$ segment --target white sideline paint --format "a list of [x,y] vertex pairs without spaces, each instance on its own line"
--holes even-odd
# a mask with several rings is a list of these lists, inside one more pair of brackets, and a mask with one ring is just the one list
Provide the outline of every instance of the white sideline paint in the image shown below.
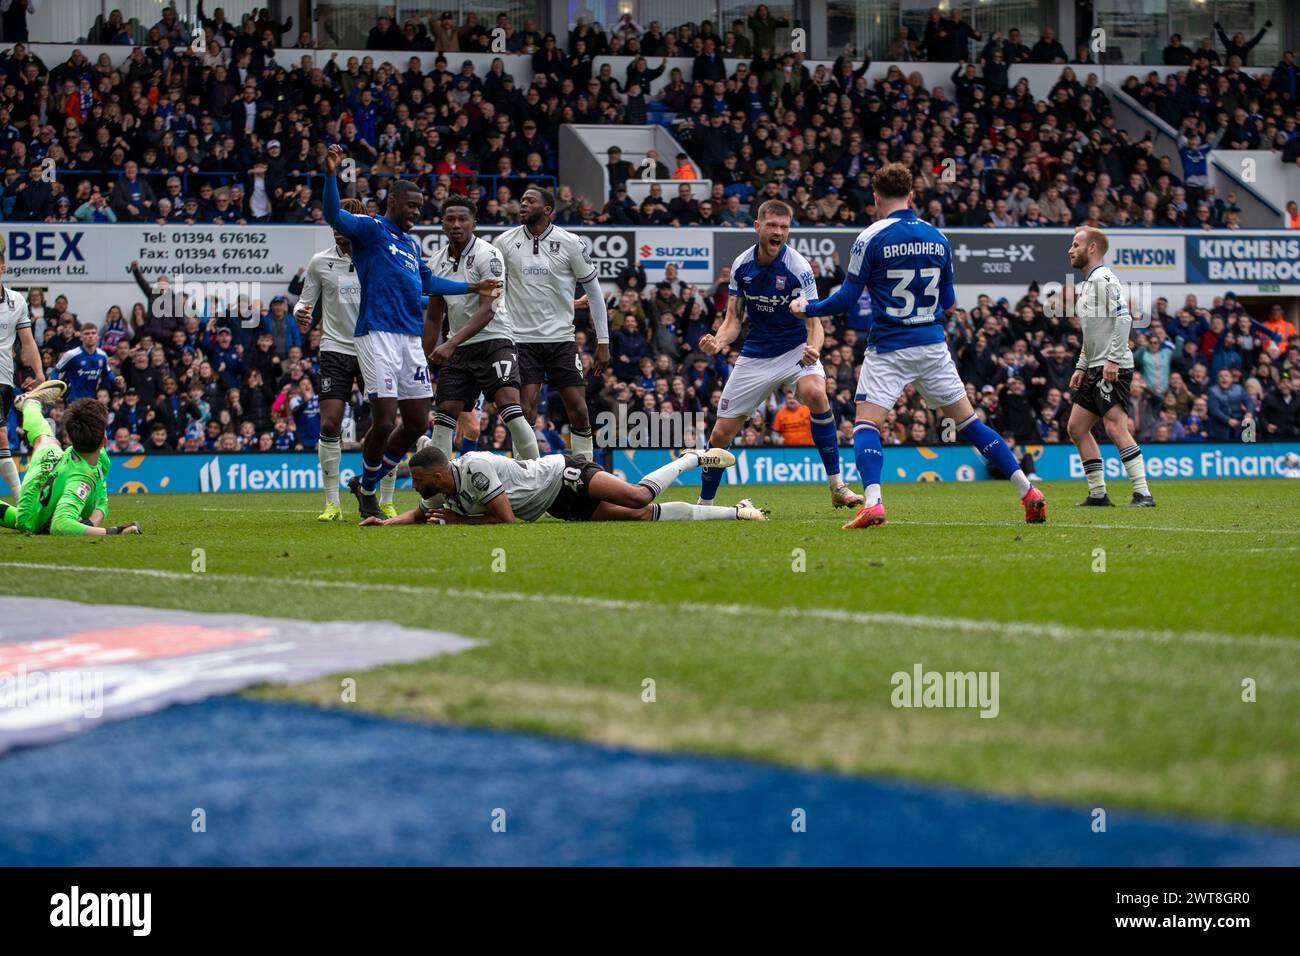
[[[1056,528],[1141,531],[1228,534],[1295,534],[1295,529],[1243,529],[1221,528],[1201,528],[1170,526],[1122,525],[1081,523],[1064,523],[1050,518],[1046,529]],[[996,530],[998,526],[983,522],[953,522],[919,521],[891,518],[889,523],[898,527],[915,526],[940,527],[976,527]]]
[[556,603],[605,610],[634,612],[638,611],[691,612],[856,624],[906,626],[972,633],[989,633],[1004,637],[1043,638],[1058,640],[1099,639],[1103,640],[1260,647],[1300,652],[1300,638],[1274,635],[1235,635],[1211,632],[1141,629],[1087,628],[1051,622],[1005,621],[887,612],[854,611],[830,608],[776,608],[735,604],[671,603],[540,592],[536,593],[481,589],[448,588],[328,579],[295,579],[235,574],[207,573],[200,574],[147,568],[114,568],[32,562],[0,562],[0,568],[9,568],[82,573],[106,571],[110,573],[193,583],[207,581],[254,585],[283,584],[327,590],[355,590],[463,600],[491,599],[544,604]]

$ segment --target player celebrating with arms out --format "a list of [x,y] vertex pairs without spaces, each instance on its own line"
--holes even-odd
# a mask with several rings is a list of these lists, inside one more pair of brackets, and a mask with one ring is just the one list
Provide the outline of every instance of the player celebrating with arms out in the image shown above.
[[1041,523],[1047,519],[1043,492],[1033,487],[1004,441],[975,415],[948,349],[941,317],[955,305],[951,248],[943,233],[918,217],[912,207],[912,174],[903,164],[888,164],[871,180],[880,217],[854,241],[846,278],[837,292],[825,300],[797,301],[792,310],[816,317],[847,311],[867,287],[871,298],[873,321],[855,395],[856,407],[854,434],[855,457],[866,492],[866,504],[844,528],[870,527],[886,523],[879,482],[884,464],[880,429],[904,388],[910,381],[931,407],[937,406],[957,424],[957,434],[1009,478],[1024,505],[1026,523]]
[[1108,249],[1108,240],[1099,229],[1084,226],[1075,232],[1068,254],[1072,266],[1086,276],[1076,289],[1075,306],[1082,330],[1082,346],[1070,384],[1073,405],[1066,429],[1080,454],[1089,490],[1081,506],[1112,506],[1107,493],[1100,448],[1091,431],[1099,419],[1117,450],[1132,485],[1131,507],[1155,507],[1155,500],[1148,490],[1141,448],[1129,431],[1128,405],[1135,361],[1128,342],[1133,319],[1123,295],[1123,287],[1112,271],[1101,263]]
[[70,447],[62,449],[44,415],[43,404],[59,400],[67,391],[67,383],[53,379],[31,389],[15,402],[22,416],[24,431],[32,450],[16,507],[0,501],[0,526],[31,534],[83,537],[141,533],[136,522],[108,528],[100,527],[108,512],[106,480],[110,465],[105,447],[108,409],[95,398],[82,398],[68,405],[62,420]]
[[[293,312],[304,335],[309,331],[315,306],[320,305],[322,334],[320,354],[320,436],[317,449],[326,498],[326,508],[318,518],[321,522],[342,521],[339,482],[341,451],[341,429],[346,404],[350,400],[354,381],[360,384],[364,394],[366,386],[357,355],[355,331],[360,303],[360,280],[351,256],[351,245],[346,236],[334,231],[335,245],[313,256],[306,270],[302,292]],[[379,485],[379,503],[384,515],[396,515],[392,500],[396,474],[390,471]],[[340,208],[354,215],[364,215],[364,205],[359,199],[347,198],[340,201]]]
[[592,460],[593,443],[582,362],[576,346],[574,322],[575,287],[582,284],[598,340],[592,370],[598,377],[609,362],[609,335],[607,313],[596,270],[586,247],[578,236],[552,224],[554,196],[538,187],[529,187],[519,201],[522,224],[499,235],[494,243],[503,255],[507,273],[505,298],[520,362],[521,394],[524,411],[530,424],[536,423],[542,380],[559,390],[569,421],[574,454]]
[[[536,436],[520,405],[519,363],[504,294],[431,297],[425,324],[424,345],[431,365],[440,367],[432,442],[450,459],[458,420],[467,407],[474,408],[481,393],[491,398],[511,436],[514,458],[537,459],[539,452]],[[448,242],[433,256],[429,266],[437,277],[475,279],[501,279],[505,272],[501,250],[475,235],[476,208],[470,200],[455,195],[442,206],[442,226]],[[445,313],[450,335],[439,343]]]
[[[862,505],[863,498],[850,490],[842,480],[837,430],[826,390],[825,374],[819,359],[825,333],[820,322],[791,313],[791,301],[816,295],[815,279],[807,259],[787,244],[793,211],[784,201],[774,199],[763,202],[754,219],[758,242],[738,256],[732,264],[726,316],[716,332],[701,337],[698,348],[709,356],[725,351],[740,334],[742,316],[749,320],[740,356],[723,390],[709,444],[722,448],[728,447],[749,416],[780,386],[794,386],[798,400],[810,408],[812,437],[826,469],[833,507]],[[711,504],[723,475],[722,468],[704,468],[699,504]]]
[[362,443],[363,474],[349,481],[349,489],[357,498],[361,517],[385,518],[375,494],[382,479],[396,467],[427,427],[432,394],[427,358],[422,347],[423,317],[421,295],[490,293],[501,285],[500,280],[484,280],[470,284],[435,277],[422,258],[420,244],[409,232],[422,213],[425,198],[417,185],[409,180],[394,180],[389,187],[385,216],[358,216],[341,209],[336,175],[344,156],[342,148],[332,144],[325,157],[324,215],[328,223],[351,242],[351,256],[361,281],[361,296],[355,333],[357,356],[365,381],[373,422]]
[[577,455],[557,454],[524,461],[484,452],[470,452],[452,461],[426,438],[410,460],[412,481],[423,499],[418,507],[389,520],[363,520],[362,525],[435,524],[495,524],[536,521],[547,513],[563,521],[620,521],[767,520],[767,513],[746,500],[733,507],[700,506],[682,502],[654,503],[661,491],[683,473],[702,464],[723,469],[735,463],[734,455],[724,449],[691,450],[642,478],[635,486]]

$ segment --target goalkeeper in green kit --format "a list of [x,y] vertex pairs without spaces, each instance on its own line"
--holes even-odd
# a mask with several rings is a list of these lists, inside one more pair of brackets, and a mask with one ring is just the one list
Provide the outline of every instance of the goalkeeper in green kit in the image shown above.
[[73,402],[65,411],[63,422],[70,448],[62,449],[44,415],[44,404],[59,400],[67,391],[66,383],[55,380],[41,384],[14,401],[22,417],[23,430],[32,449],[16,507],[0,501],[0,527],[28,533],[67,536],[94,536],[141,533],[136,522],[109,528],[101,526],[108,512],[106,479],[109,469],[109,456],[105,450],[107,410],[97,399],[86,398]]

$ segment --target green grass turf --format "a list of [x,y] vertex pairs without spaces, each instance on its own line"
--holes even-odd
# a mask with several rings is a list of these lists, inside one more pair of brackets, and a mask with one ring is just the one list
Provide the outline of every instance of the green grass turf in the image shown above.
[[[561,524],[363,529],[314,522],[321,501],[313,494],[118,497],[111,504],[113,520],[140,519],[145,537],[90,541],[0,536],[0,586],[5,592],[203,610],[228,610],[311,619],[390,620],[483,638],[487,645],[464,654],[358,674],[357,704],[341,704],[339,677],[251,693],[431,720],[546,732],[656,749],[738,754],[801,766],[942,782],[985,791],[1300,827],[1300,652],[1296,608],[1300,481],[1157,481],[1157,510],[1076,509],[1083,484],[1047,483],[1050,524],[1026,527],[1019,504],[1005,484],[886,485],[889,526],[845,533],[823,487],[754,487],[747,492],[774,511],[771,523]],[[927,670],[999,672],[1000,714],[984,720],[973,710],[894,709],[890,675],[919,663]],[[103,568],[103,573],[15,568],[15,561]],[[1258,701],[1242,702],[1243,678],[1256,681]],[[193,573],[194,549],[205,550],[206,573]],[[641,699],[646,678],[656,681],[654,703]],[[170,576],[131,574],[126,569],[156,569]],[[720,500],[734,501],[738,490],[724,486]],[[1105,572],[1092,570],[1104,548]]]

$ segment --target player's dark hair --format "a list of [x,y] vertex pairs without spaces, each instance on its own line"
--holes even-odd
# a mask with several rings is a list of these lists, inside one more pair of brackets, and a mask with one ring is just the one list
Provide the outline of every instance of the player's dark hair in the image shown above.
[[365,205],[360,199],[349,197],[340,200],[340,208],[354,215],[365,215]]
[[396,180],[389,187],[388,199],[390,202],[398,198],[402,193],[413,192],[422,194],[422,191],[418,184],[409,180]]
[[98,452],[105,441],[108,418],[108,410],[101,402],[92,398],[84,398],[76,401],[66,408],[63,423],[68,441],[77,452],[85,458]]
[[544,207],[554,211],[555,203],[553,194],[545,190],[538,187],[530,187],[526,191],[532,191],[538,194],[542,201]]
[[477,210],[475,204],[466,197],[457,195],[449,198],[443,203],[442,210],[444,216],[448,209],[455,208],[464,208],[467,212],[471,219],[476,219]]
[[414,453],[409,460],[409,467],[413,468],[417,467],[433,469],[439,469],[447,466],[448,459],[445,453],[439,448],[429,444]]
[[901,163],[891,163],[886,165],[876,173],[872,181],[872,189],[878,199],[894,200],[906,198],[912,190],[913,184],[913,178],[911,170],[905,165]]
[[779,199],[771,199],[763,202],[759,207],[756,217],[756,221],[760,221],[767,216],[772,215],[788,219],[793,219],[793,210],[789,204]]

